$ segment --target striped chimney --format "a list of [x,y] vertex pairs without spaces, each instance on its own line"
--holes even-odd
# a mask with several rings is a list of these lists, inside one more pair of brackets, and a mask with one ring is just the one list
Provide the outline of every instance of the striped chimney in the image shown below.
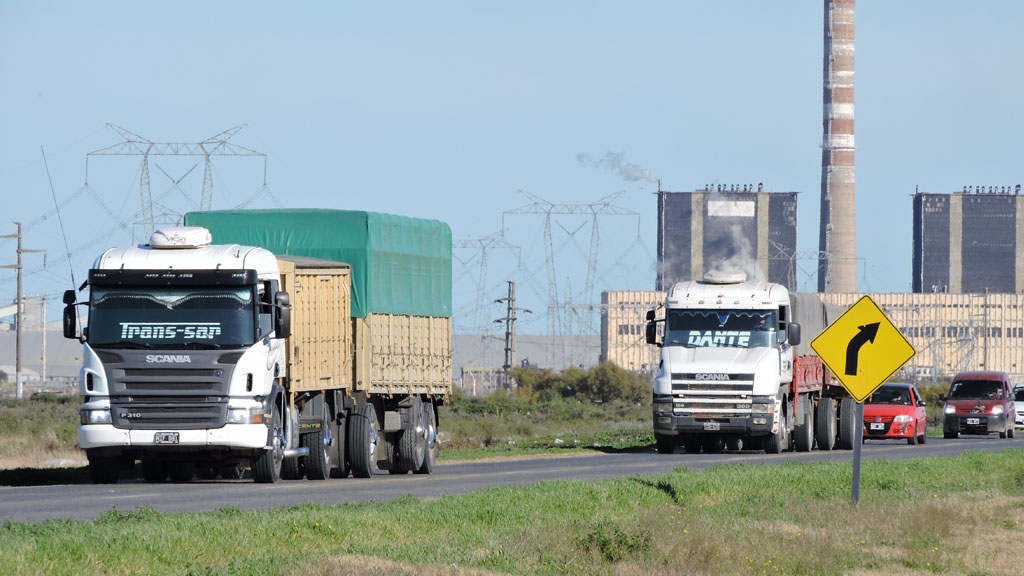
[[857,260],[856,237],[854,109],[855,0],[825,0],[824,21],[824,52],[823,127],[820,236],[819,247],[818,292],[857,292]]

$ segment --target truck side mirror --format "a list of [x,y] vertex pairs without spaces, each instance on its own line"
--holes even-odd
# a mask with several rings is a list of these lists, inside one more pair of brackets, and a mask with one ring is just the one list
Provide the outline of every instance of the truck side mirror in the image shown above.
[[938,400],[942,402],[945,402],[947,399],[946,395],[940,393],[938,397]]
[[801,334],[800,325],[796,323],[789,323],[787,326],[787,338],[790,345],[794,346],[800,344],[801,338]]
[[[645,331],[646,343],[649,344],[654,344],[661,348],[662,343],[657,342],[657,323],[653,321],[649,321],[646,325]],[[653,311],[649,313],[653,315]]]
[[76,304],[76,294],[74,290],[66,290],[63,294],[63,303],[67,305],[68,304]]
[[66,339],[78,339],[76,311],[73,303],[67,303],[63,311],[63,334]]
[[648,310],[646,313],[646,319],[649,323],[655,320],[655,310],[651,309],[653,310]]
[[274,300],[275,304],[275,319],[274,328],[277,338],[286,338],[290,336],[290,298],[288,292],[280,291],[275,294]]

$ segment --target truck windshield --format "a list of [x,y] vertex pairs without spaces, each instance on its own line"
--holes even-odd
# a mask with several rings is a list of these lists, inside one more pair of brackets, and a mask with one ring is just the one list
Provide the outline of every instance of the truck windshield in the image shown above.
[[739,347],[743,348],[772,347],[776,346],[777,318],[777,311],[767,310],[736,310],[726,309],[704,310],[675,310],[671,309],[667,311],[665,344],[669,346],[702,347]]
[[148,287],[142,288],[93,286],[91,292],[91,302],[88,326],[88,342],[95,348],[213,348],[250,346],[255,340],[255,312],[253,287],[200,287],[178,288]]

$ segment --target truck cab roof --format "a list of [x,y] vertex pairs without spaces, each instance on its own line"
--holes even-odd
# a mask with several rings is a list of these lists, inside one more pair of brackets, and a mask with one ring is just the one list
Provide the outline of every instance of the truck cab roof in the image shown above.
[[667,295],[667,306],[671,308],[677,307],[688,308],[734,308],[757,309],[773,309],[789,304],[789,294],[787,288],[779,284],[761,281],[747,281],[744,275],[742,281],[730,281],[719,276],[711,281],[691,281],[679,282],[672,286]]

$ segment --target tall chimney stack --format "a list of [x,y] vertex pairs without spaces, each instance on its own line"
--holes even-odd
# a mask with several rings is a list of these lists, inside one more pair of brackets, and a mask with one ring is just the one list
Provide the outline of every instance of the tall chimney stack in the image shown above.
[[821,209],[819,247],[818,292],[858,292],[856,235],[854,111],[854,70],[855,0],[824,0],[824,79],[823,100],[824,104],[821,193]]

